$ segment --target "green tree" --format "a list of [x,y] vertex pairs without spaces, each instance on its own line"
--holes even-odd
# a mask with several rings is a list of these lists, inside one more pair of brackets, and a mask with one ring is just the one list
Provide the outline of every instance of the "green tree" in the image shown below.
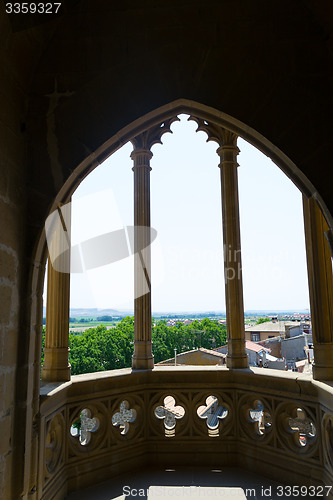
[[[103,325],[87,329],[82,333],[69,333],[69,359],[71,366],[71,371],[73,375],[92,372],[117,369],[131,366],[134,342],[134,317],[125,317],[114,328],[108,329]],[[165,320],[153,321],[152,334],[154,359],[156,363],[160,361],[174,357],[174,348],[179,353],[200,347],[204,347],[209,349],[226,344],[226,326],[206,318],[200,321],[196,320],[188,325],[178,322],[174,327],[168,327]],[[44,328],[42,343],[42,363],[44,358],[45,332]]]
[[256,325],[258,325],[266,322],[270,322],[270,319],[268,318],[264,318],[262,317],[258,319],[256,323]]
[[134,331],[134,322],[133,318],[127,317],[120,321],[116,328],[108,329],[102,325],[95,328],[90,328],[80,334],[70,334],[69,339],[71,371],[73,375],[84,373],[122,368],[131,366],[131,362],[133,353]]

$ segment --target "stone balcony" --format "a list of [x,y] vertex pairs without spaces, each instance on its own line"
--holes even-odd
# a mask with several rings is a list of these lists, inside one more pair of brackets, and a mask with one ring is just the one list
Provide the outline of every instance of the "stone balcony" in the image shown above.
[[[319,487],[332,485],[333,473],[333,397],[332,384],[315,381],[307,375],[256,368],[244,370],[230,370],[222,366],[188,367],[156,367],[150,371],[134,371],[127,369],[76,376],[69,382],[61,384],[46,384],[41,388],[39,470],[38,497],[46,500],[63,498],[68,494],[97,484],[119,475],[131,473],[139,469],[166,471],[181,471],[183,467],[204,471],[206,479],[208,472],[230,470],[233,475],[260,474],[256,484],[277,484]],[[171,484],[185,486],[190,483],[186,478]],[[322,493],[325,498],[333,497],[327,487]],[[232,485],[219,482],[220,486],[238,487],[236,479]],[[206,480],[202,484],[216,486],[215,474],[214,481]],[[320,497],[320,489],[310,496]],[[303,489],[303,499],[308,491]]]

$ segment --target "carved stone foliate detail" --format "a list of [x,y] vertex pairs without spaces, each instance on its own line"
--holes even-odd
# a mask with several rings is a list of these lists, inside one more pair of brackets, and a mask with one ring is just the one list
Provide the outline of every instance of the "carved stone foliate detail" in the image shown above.
[[141,151],[149,153],[151,149],[154,144],[162,144],[161,138],[163,134],[168,132],[172,133],[170,128],[172,124],[176,121],[180,121],[178,117],[176,116],[166,120],[160,124],[154,126],[130,140],[134,148],[131,156],[133,160],[136,153]]
[[193,121],[198,124],[197,132],[202,131],[206,133],[208,137],[206,142],[212,141],[216,142],[220,147],[225,148],[232,148],[239,152],[237,145],[238,135],[231,131],[219,126],[212,123],[208,123],[207,121],[197,117],[191,115],[188,119],[189,121]]
[[54,473],[60,461],[63,449],[64,425],[64,421],[62,415],[58,414],[48,423],[47,428],[47,432],[45,442],[45,465],[47,471],[50,475]]
[[197,414],[201,419],[205,419],[208,429],[208,433],[211,437],[219,435],[218,430],[220,422],[228,416],[228,410],[225,406],[219,405],[219,401],[217,397],[211,395],[206,398],[206,405],[200,406],[197,410]]
[[121,429],[121,434],[124,435],[128,432],[129,428],[129,424],[135,421],[137,414],[135,409],[130,409],[128,401],[124,400],[120,405],[120,410],[112,416],[112,425],[117,426]]
[[164,405],[156,407],[154,412],[155,416],[159,419],[164,420],[165,434],[168,438],[175,435],[176,420],[184,417],[185,413],[185,409],[181,406],[176,406],[175,399],[171,396],[166,396],[164,399]]
[[78,437],[79,441],[82,446],[86,446],[90,442],[91,438],[91,434],[97,431],[99,427],[100,423],[98,418],[91,418],[91,411],[88,409],[83,409],[80,414],[79,418],[72,425],[71,430],[71,434]]

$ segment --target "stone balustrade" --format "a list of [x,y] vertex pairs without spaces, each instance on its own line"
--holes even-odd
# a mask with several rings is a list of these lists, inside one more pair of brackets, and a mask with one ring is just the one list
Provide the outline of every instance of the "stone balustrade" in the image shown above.
[[156,367],[151,371],[126,369],[75,376],[68,383],[43,385],[41,392],[40,421],[36,422],[40,431],[38,499],[63,498],[66,493],[108,479],[112,476],[152,464],[164,466],[188,465],[237,466],[256,471],[283,484],[314,485],[333,485],[333,390],[330,385],[316,381],[307,375],[255,368],[234,371],[220,366],[208,367]]

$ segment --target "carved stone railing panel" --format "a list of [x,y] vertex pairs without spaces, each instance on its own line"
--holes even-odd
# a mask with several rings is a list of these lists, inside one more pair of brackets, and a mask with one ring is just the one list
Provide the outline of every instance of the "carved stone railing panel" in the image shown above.
[[151,439],[156,440],[168,437],[178,437],[185,436],[189,433],[193,426],[192,417],[188,409],[191,405],[192,396],[191,391],[174,390],[172,393],[165,391],[149,391],[147,395],[148,423],[148,432]]
[[[275,375],[274,370],[254,369],[236,374],[222,367],[205,367],[205,370],[164,367],[151,371],[133,372],[126,370],[77,377],[68,385],[64,384],[43,397],[37,426],[40,431],[40,446],[38,488],[37,498],[49,499],[55,497],[60,485],[68,483],[71,490],[111,476],[146,460],[162,463],[181,459],[181,463],[207,463],[227,465],[242,453],[246,454],[248,462],[274,475],[278,468],[280,476],[294,481],[299,476],[298,484],[320,484],[321,480],[333,485],[333,391],[329,386],[294,375]],[[86,437],[70,428],[79,418],[87,421]]]
[[107,436],[108,432],[107,425],[108,412],[106,402],[88,402],[82,405],[70,405],[68,418],[69,422],[68,429],[69,442],[68,451],[68,458],[76,457],[82,454],[90,453],[98,453],[107,446]]
[[120,430],[122,435],[126,435],[130,427],[130,423],[132,423],[136,420],[137,412],[134,408],[130,408],[130,406],[127,400],[123,400],[120,404],[119,411],[113,414],[112,418],[112,422],[113,426],[117,426]]
[[196,413],[199,419],[205,422],[206,426],[206,431],[209,437],[218,437],[221,435],[226,435],[232,424],[233,411],[231,409],[232,405],[229,399],[226,395],[220,396],[214,395],[210,395],[205,398],[205,404],[198,406],[196,410]]
[[246,439],[250,438],[259,441],[265,442],[265,445],[269,443],[273,437],[273,417],[272,402],[269,402],[268,399],[258,395],[252,394],[245,394],[240,397],[238,405],[239,415],[240,435]]
[[294,412],[296,413],[295,417],[289,418],[289,426],[291,430],[295,433],[296,439],[297,444],[301,446],[307,446],[307,444],[315,438],[316,434],[316,429],[312,420],[307,417],[303,409],[298,407]]
[[166,437],[174,437],[176,434],[176,429],[175,431],[177,421],[183,418],[185,414],[185,408],[180,405],[176,405],[176,401],[174,397],[170,395],[168,395],[163,398],[163,403],[162,403],[154,408],[154,413],[155,417],[163,422],[165,434]]
[[45,481],[51,478],[64,463],[64,454],[65,432],[65,421],[63,413],[59,413],[49,419],[46,423],[45,446]]
[[72,436],[78,437],[79,441],[82,446],[86,446],[90,441],[91,437],[91,433],[96,432],[100,426],[99,420],[96,416],[92,418],[90,409],[83,409],[80,413],[78,418],[72,425],[70,431]]
[[129,444],[144,438],[145,432],[144,422],[145,406],[146,406],[144,394],[137,393],[128,394],[123,397],[110,398],[110,406],[109,415],[111,427],[110,436],[111,440],[110,442],[111,446],[116,445],[124,446],[124,443]]
[[316,409],[295,401],[295,402],[282,403],[277,407],[275,416],[277,429],[277,437],[279,444],[289,452],[299,455],[306,455],[319,461],[318,447],[320,442],[315,424],[316,420]]

